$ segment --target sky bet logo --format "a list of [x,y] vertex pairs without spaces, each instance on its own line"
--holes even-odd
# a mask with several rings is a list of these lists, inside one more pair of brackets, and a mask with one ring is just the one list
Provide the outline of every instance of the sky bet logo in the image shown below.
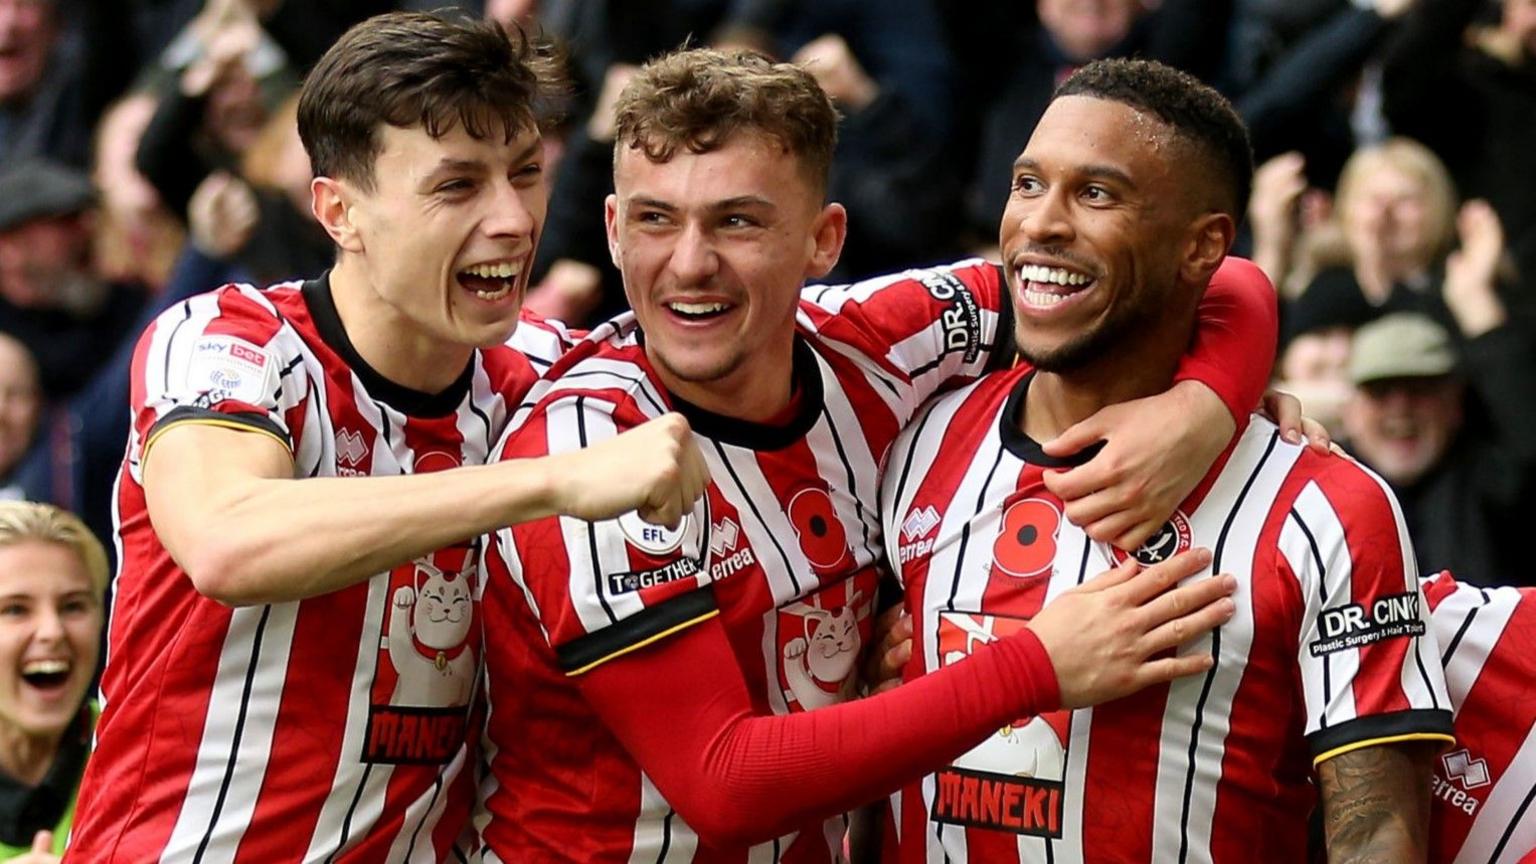
[[1318,626],[1320,638],[1309,646],[1311,654],[1315,657],[1344,650],[1359,648],[1385,639],[1423,636],[1425,625],[1419,614],[1419,594],[1415,591],[1381,597],[1366,607],[1356,602],[1323,610],[1319,615]]

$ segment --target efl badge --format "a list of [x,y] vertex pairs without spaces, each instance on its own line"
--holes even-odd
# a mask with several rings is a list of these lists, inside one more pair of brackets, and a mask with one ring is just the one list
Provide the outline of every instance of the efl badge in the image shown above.
[[639,550],[652,555],[664,555],[678,549],[692,524],[692,515],[685,516],[677,528],[671,528],[646,522],[634,511],[630,511],[617,519],[622,534]]

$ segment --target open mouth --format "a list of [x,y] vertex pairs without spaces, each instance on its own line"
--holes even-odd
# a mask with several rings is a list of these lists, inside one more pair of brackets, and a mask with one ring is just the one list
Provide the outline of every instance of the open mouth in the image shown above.
[[1029,306],[1040,309],[1047,309],[1060,304],[1090,288],[1096,281],[1094,277],[1064,268],[1040,265],[1025,264],[1017,268],[1016,275],[1022,300]]
[[69,661],[49,659],[28,661],[22,665],[22,678],[29,685],[42,691],[55,691],[61,689],[67,682],[73,667]]
[[731,304],[720,302],[694,302],[672,301],[665,304],[666,308],[675,315],[685,320],[692,321],[707,321],[720,317],[734,308]]
[[492,302],[503,299],[512,293],[522,272],[522,262],[502,261],[474,265],[456,272],[456,278],[460,285],[482,300]]

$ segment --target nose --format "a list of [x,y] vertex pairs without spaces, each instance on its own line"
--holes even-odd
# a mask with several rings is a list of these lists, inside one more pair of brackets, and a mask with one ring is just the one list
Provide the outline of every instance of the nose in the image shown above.
[[1059,245],[1070,241],[1075,235],[1061,193],[1053,189],[1041,195],[1027,204],[1020,221],[1020,229],[1031,243],[1046,246]]
[[669,268],[674,276],[683,284],[698,284],[707,281],[719,271],[719,259],[706,232],[697,224],[689,223],[679,232],[669,260]]
[[62,640],[65,632],[61,618],[56,610],[50,604],[39,604],[35,619],[34,640],[41,642],[56,642]]
[[496,193],[491,200],[491,209],[482,222],[483,231],[490,237],[531,237],[536,229],[536,220],[526,195],[545,195],[542,183],[536,189],[522,190],[505,180],[498,184]]

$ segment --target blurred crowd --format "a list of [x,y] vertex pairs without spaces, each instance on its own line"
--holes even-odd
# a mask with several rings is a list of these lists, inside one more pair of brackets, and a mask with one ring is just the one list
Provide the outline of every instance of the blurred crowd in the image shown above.
[[1251,129],[1259,166],[1241,252],[1256,259],[1280,289],[1283,332],[1277,379],[1398,492],[1425,573],[1447,567],[1474,584],[1536,584],[1518,562],[1521,532],[1536,515],[1536,198],[1536,0],[923,0],[82,0],[0,0],[0,497],[53,502],[80,513],[93,532],[109,538],[113,481],[124,443],[133,338],[153,314],[228,280],[264,283],[316,275],[331,262],[330,241],[309,215],[309,167],[294,126],[296,88],[308,67],[349,24],[387,9],[454,7],[544,36],[561,48],[573,86],[547,142],[552,194],[528,307],[578,326],[604,319],[626,307],[602,234],[602,200],[611,188],[612,102],[639,63],[681,43],[744,46],[808,65],[844,115],[829,194],[849,207],[849,236],[837,280],[995,252],[995,226],[1008,196],[1011,165],[1059,81],[1085,61],[1110,55],[1155,58],[1190,71],[1229,94]]

